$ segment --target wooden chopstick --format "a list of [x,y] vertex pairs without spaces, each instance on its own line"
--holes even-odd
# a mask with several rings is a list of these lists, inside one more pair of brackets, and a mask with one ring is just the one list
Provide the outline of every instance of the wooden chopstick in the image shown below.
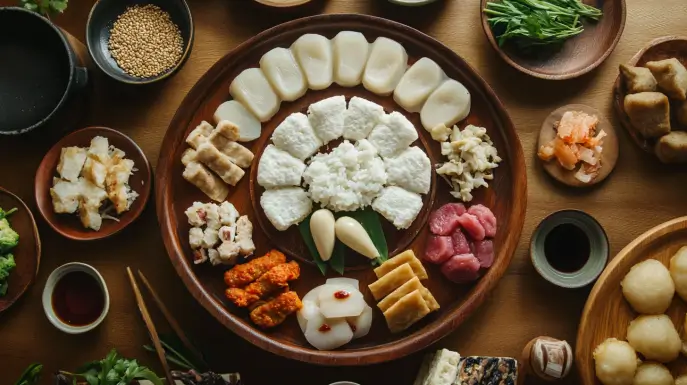
[[175,384],[175,382],[171,375],[170,369],[163,349],[153,322],[149,314],[143,298],[137,285],[136,280],[129,266],[126,267],[127,271],[133,291],[134,291],[135,296],[140,313],[149,332],[152,341],[159,359],[162,365],[168,384]]
[[154,302],[161,312],[170,326],[186,348],[202,363],[207,367],[208,365],[204,360],[202,355],[189,340],[182,329],[179,324],[157,294],[149,282],[141,271],[137,270],[139,277],[153,298]]

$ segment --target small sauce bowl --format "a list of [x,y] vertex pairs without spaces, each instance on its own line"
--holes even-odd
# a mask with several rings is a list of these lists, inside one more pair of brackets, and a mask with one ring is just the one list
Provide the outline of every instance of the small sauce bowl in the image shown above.
[[[580,288],[588,285],[596,280],[605,268],[608,259],[609,249],[608,237],[599,222],[591,216],[579,210],[563,210],[554,213],[545,218],[538,226],[533,233],[530,244],[530,253],[532,264],[540,275],[548,281],[560,287],[567,288]],[[576,256],[577,260],[570,260],[575,251],[588,254]],[[547,251],[552,254],[557,250],[561,255],[547,255]]]
[[[105,318],[109,310],[110,300],[108,289],[104,279],[96,269],[89,265],[78,262],[72,262],[61,266],[54,270],[48,278],[42,296],[42,302],[44,311],[49,321],[58,329],[69,334],[81,334],[89,331],[97,327]],[[102,301],[102,309],[97,317],[93,321],[83,325],[72,325],[61,319],[58,315],[53,302],[55,292],[59,282],[68,275],[79,272],[88,274],[95,280],[101,291],[103,296]]]

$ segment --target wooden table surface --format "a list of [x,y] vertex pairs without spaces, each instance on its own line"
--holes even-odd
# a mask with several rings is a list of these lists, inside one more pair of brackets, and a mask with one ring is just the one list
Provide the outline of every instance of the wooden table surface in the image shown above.
[[[572,208],[585,210],[598,219],[609,233],[612,255],[645,230],[674,217],[687,214],[687,171],[664,167],[636,147],[619,125],[611,109],[611,90],[619,63],[625,62],[649,40],[663,35],[687,35],[687,2],[683,0],[628,0],[627,24],[621,41],[609,59],[592,73],[575,80],[560,82],[539,80],[516,72],[499,59],[487,42],[479,24],[479,0],[444,0],[422,8],[401,8],[380,0],[316,0],[314,5],[296,13],[276,12],[258,7],[248,0],[189,0],[196,26],[196,38],[190,58],[178,74],[164,83],[146,88],[117,87],[100,79],[97,96],[91,101],[91,109],[81,125],[103,125],[121,130],[138,142],[154,166],[167,125],[187,92],[210,66],[244,40],[271,26],[302,15],[321,13],[366,13],[401,21],[433,36],[460,54],[490,83],[507,108],[517,128],[527,159],[529,196],[527,213],[522,238],[509,270],[483,306],[470,319],[432,349],[445,346],[466,355],[519,356],[524,345],[535,336],[548,335],[574,342],[578,323],[589,289],[565,290],[552,286],[537,275],[529,260],[528,245],[532,231],[542,218],[556,210]],[[125,275],[125,265],[143,270],[190,335],[194,336],[216,371],[239,371],[248,385],[289,384],[325,385],[343,379],[364,384],[411,384],[420,364],[421,352],[392,363],[369,367],[331,368],[309,366],[263,352],[225,329],[194,301],[170,264],[161,239],[152,201],[140,220],[117,237],[92,243],[77,243],[60,237],[38,218],[44,249],[39,275],[23,299],[0,317],[0,384],[11,384],[31,361],[44,363],[47,373],[60,369],[74,369],[83,363],[104,356],[111,347],[159,370],[155,356],[140,347],[149,340]],[[547,177],[535,158],[535,147],[541,123],[551,110],[568,103],[584,103],[602,110],[619,131],[620,157],[616,168],[607,181],[597,187],[583,191],[562,187]],[[108,283],[111,296],[111,311],[103,324],[93,332],[78,336],[66,335],[54,329],[43,314],[40,295],[47,277],[54,268],[69,261],[83,261],[98,268]],[[1,140],[0,145],[0,184],[23,198],[38,217],[33,196],[33,180],[38,164],[53,141]],[[56,18],[57,23],[82,41],[91,0],[71,0],[65,15]],[[566,383],[579,383],[574,375]],[[15,4],[7,0],[0,0],[1,5]]]

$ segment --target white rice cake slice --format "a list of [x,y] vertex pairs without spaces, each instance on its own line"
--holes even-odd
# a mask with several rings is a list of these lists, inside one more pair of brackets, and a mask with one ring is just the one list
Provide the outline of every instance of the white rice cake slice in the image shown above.
[[73,182],[77,181],[87,157],[87,151],[85,148],[73,147],[66,147],[61,150],[60,160],[57,167],[57,171],[63,179]]
[[419,112],[429,96],[441,83],[447,77],[439,65],[429,58],[423,57],[414,63],[404,74],[394,91],[394,100],[407,111],[412,112]]
[[422,384],[425,385],[452,385],[458,374],[458,366],[460,359],[460,354],[446,349],[442,349],[437,352],[430,366],[429,372],[425,380]]
[[471,107],[471,95],[464,85],[457,81],[452,79],[448,79],[432,92],[424,104],[420,112],[421,121],[423,126],[430,133],[435,127],[442,125],[449,127],[466,118],[469,114]]
[[334,63],[334,81],[338,84],[345,87],[353,87],[359,85],[362,81],[363,72],[366,65],[370,49],[370,45],[363,34],[359,32],[347,31],[340,31],[332,40]]
[[260,137],[261,133],[261,122],[239,102],[235,100],[230,100],[219,105],[216,110],[213,116],[214,123],[218,125],[222,121],[228,121],[236,125],[239,129],[239,137],[238,141],[245,142],[254,140]]
[[285,101],[293,101],[304,95],[307,90],[307,84],[304,76],[290,49],[281,47],[277,47],[269,51],[262,56],[259,63],[261,69],[281,99]]
[[333,54],[332,45],[329,39],[321,35],[315,34],[304,34],[292,44],[291,50],[306,77],[309,88],[313,90],[320,90],[328,88],[333,82]]
[[413,124],[401,113],[395,111],[381,118],[381,122],[373,129],[367,139],[375,146],[382,157],[392,157],[404,150],[418,139],[418,134]]
[[346,110],[346,101],[343,95],[328,98],[312,104],[308,107],[308,117],[312,127],[317,135],[322,141],[325,144],[342,136],[344,129],[344,122]]
[[394,157],[384,159],[385,167],[388,176],[387,183],[391,185],[396,185],[414,193],[426,194],[429,192],[431,181],[431,162],[426,153],[416,146],[412,146],[403,151],[398,155]]
[[249,68],[240,73],[232,82],[229,89],[231,96],[236,100],[242,103],[259,121],[264,122],[269,121],[279,109],[281,101],[279,97],[273,90],[267,79],[263,73],[259,68]]
[[288,188],[270,189],[265,191],[261,197],[260,202],[265,214],[274,227],[280,231],[286,230],[291,226],[299,223],[307,217],[312,210],[312,202],[305,190],[299,187],[286,187]]
[[293,113],[286,118],[274,131],[271,138],[276,147],[289,153],[300,160],[304,160],[316,153],[323,143],[315,133],[307,116],[301,113]]
[[281,150],[270,143],[265,149],[259,162],[257,174],[257,181],[259,185],[268,188],[273,188],[291,186],[300,186],[301,178],[306,167],[304,162],[296,158],[285,151]]
[[410,227],[421,210],[423,205],[422,199],[420,195],[406,190],[397,186],[389,186],[384,188],[372,204],[372,208],[383,216],[398,229],[406,229]]
[[405,72],[407,68],[408,55],[405,49],[400,43],[385,37],[379,37],[372,43],[362,82],[366,89],[378,95],[388,95],[392,93]]
[[344,116],[344,124],[343,135],[344,139],[353,140],[358,141],[367,138],[371,131],[380,121],[385,115],[383,107],[375,103],[359,97],[353,96],[348,104],[348,108]]

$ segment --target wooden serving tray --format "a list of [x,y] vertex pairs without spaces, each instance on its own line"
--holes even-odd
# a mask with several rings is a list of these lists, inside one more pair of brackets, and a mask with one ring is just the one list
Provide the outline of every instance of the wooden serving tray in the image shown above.
[[[657,259],[668,267],[670,260],[680,247],[687,245],[687,217],[680,217],[657,226],[643,234],[622,249],[606,268],[594,286],[586,303],[579,326],[575,351],[575,358],[580,377],[583,385],[602,384],[596,377],[593,356],[594,349],[607,338],[626,339],[627,326],[638,314],[634,312],[623,296],[620,283],[624,277],[635,264],[648,259]],[[682,336],[687,304],[676,294],[666,314],[670,316],[678,331]],[[681,355],[678,360],[668,365],[675,376],[687,367],[687,362]]]
[[[526,173],[522,148],[512,122],[493,91],[467,63],[447,47],[430,37],[402,24],[371,16],[338,14],[309,17],[282,24],[252,38],[218,61],[199,81],[185,98],[172,121],[163,142],[156,177],[157,212],[165,245],[173,265],[192,294],[215,318],[232,331],[265,350],[290,358],[323,365],[361,365],[389,361],[420,350],[448,334],[482,303],[506,270],[519,240],[523,224],[526,205]],[[366,286],[376,279],[371,267],[347,272],[346,276],[358,279],[368,304],[375,309],[373,325],[369,334],[335,351],[318,351],[309,345],[302,334],[294,316],[278,327],[270,330],[260,330],[250,322],[247,311],[236,308],[224,298],[223,273],[227,267],[193,266],[188,239],[189,226],[183,212],[195,201],[209,202],[209,198],[182,178],[181,154],[187,147],[184,137],[203,120],[210,121],[217,106],[230,98],[228,90],[230,82],[244,69],[257,66],[262,55],[274,47],[288,47],[304,33],[318,33],[330,38],[343,30],[361,31],[371,43],[380,35],[399,41],[408,51],[410,63],[424,56],[434,59],[449,76],[463,83],[472,94],[472,109],[469,117],[460,125],[474,124],[486,127],[503,161],[497,170],[489,188],[476,190],[474,204],[481,203],[491,208],[500,222],[495,244],[496,262],[480,280],[471,285],[456,285],[443,278],[437,266],[427,266],[430,278],[422,283],[435,295],[442,308],[403,333],[391,335]],[[323,284],[326,279],[296,245],[284,242],[301,242],[291,236],[265,233],[261,210],[251,204],[251,170],[246,175],[230,192],[228,200],[234,204],[240,213],[248,215],[254,226],[253,238],[257,247],[256,255],[262,255],[272,248],[291,248],[301,266],[301,278],[290,285],[301,297],[314,287]],[[427,149],[433,163],[440,161],[440,147],[421,126],[419,114],[406,113],[391,97],[376,97],[361,87],[347,88],[334,86],[322,91],[311,91],[295,102],[283,102],[277,115],[263,125],[262,137],[245,145],[255,153],[254,169],[273,129],[289,114],[306,109],[309,104],[335,94],[365,97],[383,105],[389,112],[393,110],[403,113],[413,122],[422,138],[414,144]],[[425,208],[409,231],[397,233],[385,225],[390,250],[412,248],[418,255],[422,254],[429,231],[424,225],[428,211],[452,200],[447,183],[434,176],[435,195],[425,197]]]

